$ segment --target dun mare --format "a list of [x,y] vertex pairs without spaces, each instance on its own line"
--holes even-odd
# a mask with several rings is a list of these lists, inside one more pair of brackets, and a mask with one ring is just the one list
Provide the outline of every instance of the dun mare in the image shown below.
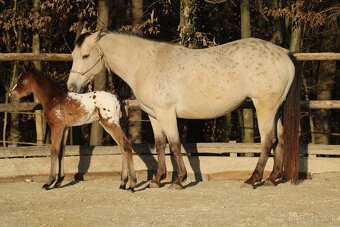
[[[119,122],[121,115],[119,102],[115,96],[106,92],[94,92],[82,94],[73,93],[61,90],[56,86],[44,75],[39,71],[34,68],[30,68],[25,65],[24,72],[19,76],[17,84],[13,88],[10,93],[11,97],[18,99],[33,93],[42,105],[44,110],[45,117],[51,128],[51,167],[49,179],[42,187],[49,190],[53,183],[55,188],[60,187],[64,177],[64,167],[63,158],[65,150],[65,143],[63,143],[63,136],[67,127],[86,124],[98,120],[105,130],[109,133],[119,146],[122,153],[122,176],[120,188],[125,190],[128,179],[128,172],[130,176],[130,188],[133,192],[136,182],[136,177],[132,155],[132,147],[129,141],[126,137],[121,128]],[[56,175],[56,170],[59,166],[58,177]],[[58,165],[56,160],[59,159]]]
[[[296,60],[289,51],[266,41],[254,38],[243,39],[218,46],[205,49],[189,49],[176,45],[148,40],[126,34],[99,31],[95,33],[84,32],[77,39],[72,53],[73,63],[67,84],[70,91],[80,92],[84,86],[105,68],[111,70],[124,80],[131,88],[142,110],[146,112],[149,116],[155,136],[155,145],[158,156],[158,167],[156,175],[149,185],[151,187],[160,187],[160,181],[166,177],[165,154],[165,147],[167,140],[170,145],[170,149],[176,160],[178,175],[171,187],[180,189],[187,174],[181,154],[179,137],[176,118],[197,119],[205,119],[214,118],[224,115],[238,107],[246,98],[250,98],[253,102],[256,109],[262,148],[258,162],[252,175],[244,184],[255,188],[256,184],[262,180],[263,172],[271,149],[275,149],[274,165],[273,170],[264,185],[275,185],[277,179],[284,177],[294,183],[298,181],[299,123],[300,77],[297,68]],[[278,109],[284,101],[284,126],[282,125]]]

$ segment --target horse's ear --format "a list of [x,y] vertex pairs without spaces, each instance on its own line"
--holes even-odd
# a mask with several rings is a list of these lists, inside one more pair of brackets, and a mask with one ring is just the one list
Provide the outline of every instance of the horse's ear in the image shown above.
[[103,30],[104,31],[105,30],[103,26],[100,30],[94,33],[95,39],[96,42],[100,40],[100,38],[104,36]]

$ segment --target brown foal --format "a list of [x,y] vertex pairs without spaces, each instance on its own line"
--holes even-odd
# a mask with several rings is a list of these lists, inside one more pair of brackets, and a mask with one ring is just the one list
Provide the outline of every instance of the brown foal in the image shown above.
[[[109,133],[119,146],[122,153],[122,176],[120,188],[125,190],[128,179],[128,173],[130,177],[130,185],[129,190],[133,191],[136,183],[136,177],[132,154],[132,146],[120,127],[119,120],[121,116],[120,106],[119,102],[115,96],[106,92],[100,91],[82,94],[78,94],[61,90],[50,81],[42,72],[30,67],[24,66],[24,71],[19,77],[17,83],[10,92],[10,96],[16,99],[19,99],[32,93],[36,96],[43,107],[46,119],[51,129],[51,167],[49,179],[43,186],[44,189],[50,189],[52,184],[55,183],[53,187],[56,188],[60,187],[64,177],[64,169],[63,158],[65,150],[65,143],[63,143],[63,138],[67,127],[86,124],[98,120],[105,130]],[[57,160],[59,165],[58,178],[56,174]]]

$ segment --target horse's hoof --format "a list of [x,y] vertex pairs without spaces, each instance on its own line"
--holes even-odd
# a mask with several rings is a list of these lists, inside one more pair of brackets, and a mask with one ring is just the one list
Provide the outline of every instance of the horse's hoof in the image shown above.
[[169,187],[169,189],[182,190],[183,188],[182,184],[180,183],[176,183],[178,182],[174,183]]
[[155,181],[152,180],[152,182],[151,180],[148,186],[150,188],[160,188],[160,186],[159,182]]
[[268,179],[266,181],[265,179],[264,186],[272,186],[270,187],[276,186],[275,182],[272,181]]
[[55,184],[53,188],[58,189],[56,188],[61,188],[61,184]]
[[126,186],[124,185],[120,185],[119,189],[124,190],[126,189]]
[[61,186],[62,182],[58,182],[52,187],[55,188],[61,188]]
[[43,188],[41,189],[50,190],[49,186],[51,186],[49,184],[45,184],[41,187]]
[[241,188],[254,189],[256,188],[255,185],[250,183],[244,182],[241,186]]

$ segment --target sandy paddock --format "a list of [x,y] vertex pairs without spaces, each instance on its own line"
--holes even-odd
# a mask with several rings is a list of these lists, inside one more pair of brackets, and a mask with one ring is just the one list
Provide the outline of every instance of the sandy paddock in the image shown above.
[[260,187],[254,190],[239,187],[243,185],[241,181],[224,181],[186,182],[185,189],[180,191],[167,189],[169,185],[167,181],[161,189],[153,189],[145,188],[148,182],[139,182],[136,193],[119,190],[119,181],[104,177],[100,177],[96,179],[78,182],[66,181],[63,188],[46,191],[41,189],[42,182],[23,181],[8,183],[0,183],[0,226],[7,226],[212,226],[242,225],[261,226],[293,225],[300,226],[340,226],[340,172],[314,175],[312,180],[306,180],[294,187],[289,183],[281,184],[275,187]]

